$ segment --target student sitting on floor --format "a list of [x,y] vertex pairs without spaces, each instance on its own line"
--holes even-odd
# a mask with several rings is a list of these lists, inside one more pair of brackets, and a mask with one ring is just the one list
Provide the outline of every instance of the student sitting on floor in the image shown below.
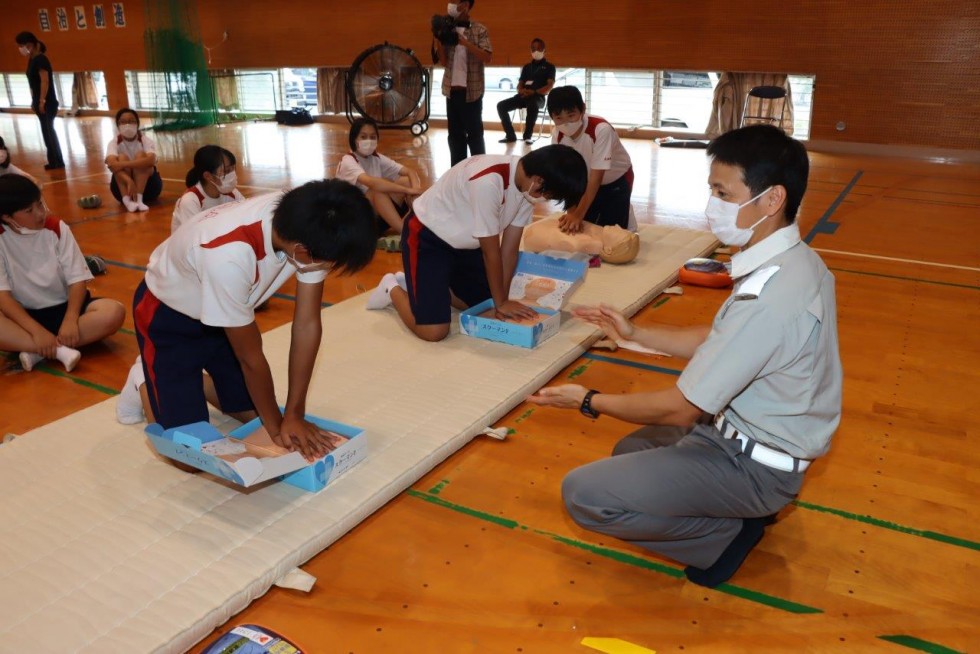
[[10,175],[11,174],[20,175],[29,179],[38,186],[40,186],[35,178],[18,167],[12,164],[9,151],[2,137],[0,137],[0,176]]
[[613,127],[603,118],[586,114],[586,106],[578,88],[571,86],[553,88],[549,96],[547,108],[556,128],[552,133],[552,142],[571,146],[582,155],[589,167],[588,185],[581,201],[560,218],[561,229],[569,233],[578,233],[584,220],[601,226],[616,225],[630,230],[630,201],[633,183],[633,172],[630,158]]
[[162,192],[162,180],[156,168],[155,143],[150,137],[139,130],[139,118],[135,110],[128,108],[123,108],[116,113],[115,120],[119,133],[108,143],[105,162],[112,174],[110,189],[113,196],[131,212],[146,211],[150,208],[145,203],[154,201]]
[[242,201],[244,197],[237,188],[236,160],[231,152],[217,145],[204,145],[195,152],[192,169],[188,171],[185,180],[187,190],[177,201],[173,214],[171,228],[171,234],[196,215],[213,207],[230,202]]
[[377,152],[379,131],[375,122],[365,117],[353,120],[349,133],[350,152],[343,156],[337,167],[336,177],[355,185],[368,197],[378,216],[379,236],[389,229],[401,234],[404,217],[408,214],[413,198],[422,193],[421,183],[417,172]]
[[[211,377],[220,410],[243,422],[257,415],[276,444],[302,452],[308,459],[327,452],[332,441],[304,418],[306,397],[322,335],[321,316],[323,283],[329,271],[353,273],[370,263],[376,246],[375,217],[369,202],[356,188],[340,180],[313,181],[285,193],[274,193],[210,209],[202,218],[185,225],[155,249],[134,298],[134,323],[146,381],[149,414],[165,429],[209,419],[203,371]],[[262,335],[255,321],[254,308],[278,291],[295,273],[297,283],[288,360],[289,378],[284,414],[277,402],[270,365],[262,349]],[[122,393],[138,397],[138,391],[127,384]]]
[[413,211],[407,218],[401,238],[404,274],[386,274],[368,300],[368,309],[381,309],[393,304],[403,322],[418,337],[428,341],[442,341],[450,332],[451,306],[465,309],[492,297],[498,318],[532,318],[536,313],[524,304],[508,299],[509,287],[516,267],[521,236],[533,213],[533,204],[550,200],[573,205],[579,201],[586,186],[587,170],[582,157],[568,146],[550,145],[521,157],[510,155],[475,155],[453,167],[415,201]]
[[85,285],[92,275],[67,223],[48,215],[37,186],[28,177],[11,174],[0,177],[0,313],[0,350],[19,352],[22,367],[28,372],[44,358],[57,358],[70,373],[82,357],[77,348],[103,339],[117,331],[125,318],[125,307],[115,300],[92,298]]

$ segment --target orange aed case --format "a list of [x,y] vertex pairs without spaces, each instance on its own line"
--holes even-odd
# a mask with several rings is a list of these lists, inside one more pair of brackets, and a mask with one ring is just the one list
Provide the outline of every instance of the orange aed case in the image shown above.
[[732,286],[733,282],[727,268],[722,262],[705,258],[694,258],[687,261],[679,270],[679,279],[681,283],[714,288],[728,288]]

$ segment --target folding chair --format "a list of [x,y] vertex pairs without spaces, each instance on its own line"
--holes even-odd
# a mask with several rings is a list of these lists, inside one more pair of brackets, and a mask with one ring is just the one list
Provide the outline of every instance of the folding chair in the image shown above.
[[[757,86],[750,89],[744,100],[740,127],[757,123],[770,124],[782,129],[786,110],[786,89],[778,86]],[[750,107],[755,107],[754,112],[750,114]]]
[[[546,96],[540,96],[539,102],[539,111],[537,121],[532,139],[532,143],[540,139],[543,135],[543,130],[545,122],[549,119],[546,106]],[[517,115],[517,120],[523,127],[526,123],[526,110],[523,106],[514,110]],[[514,121],[514,115],[512,111],[512,121]]]

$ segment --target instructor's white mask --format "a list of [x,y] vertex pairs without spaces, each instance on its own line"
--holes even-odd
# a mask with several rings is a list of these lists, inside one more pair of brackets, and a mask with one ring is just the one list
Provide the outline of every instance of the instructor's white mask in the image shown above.
[[771,216],[765,215],[748,228],[741,228],[737,226],[737,221],[739,210],[746,205],[750,204],[773,188],[769,187],[743,204],[725,201],[713,195],[709,198],[705,214],[712,232],[719,241],[726,245],[742,247],[752,238],[754,228]]

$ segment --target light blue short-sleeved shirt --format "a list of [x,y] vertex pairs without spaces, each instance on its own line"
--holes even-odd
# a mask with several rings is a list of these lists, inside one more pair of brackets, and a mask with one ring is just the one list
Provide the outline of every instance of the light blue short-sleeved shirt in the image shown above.
[[724,413],[736,429],[761,443],[800,458],[812,459],[826,453],[841,416],[842,372],[838,347],[834,278],[817,254],[800,240],[799,228],[794,222],[732,258],[732,276],[737,280],[732,294],[717,313],[711,331],[678,380],[678,388],[689,401],[710,414]]

